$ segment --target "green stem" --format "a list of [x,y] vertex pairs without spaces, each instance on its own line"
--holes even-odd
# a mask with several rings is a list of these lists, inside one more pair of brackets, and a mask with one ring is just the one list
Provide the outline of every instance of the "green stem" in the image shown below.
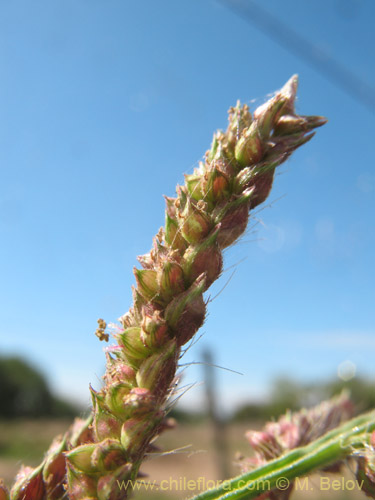
[[265,492],[275,489],[287,489],[280,487],[290,483],[296,478],[344,459],[357,448],[364,448],[370,432],[375,431],[375,412],[371,412],[355,418],[333,430],[329,432],[317,440],[305,446],[292,450],[278,458],[268,462],[263,466],[232,479],[224,482],[217,488],[209,490],[196,496],[191,500],[235,500],[244,499],[249,500],[255,498]]

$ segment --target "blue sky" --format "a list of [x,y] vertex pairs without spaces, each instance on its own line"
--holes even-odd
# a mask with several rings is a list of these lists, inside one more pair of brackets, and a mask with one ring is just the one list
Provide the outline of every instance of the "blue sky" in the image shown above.
[[[182,362],[200,361],[203,348],[211,347],[218,365],[241,372],[242,376],[218,369],[224,408],[244,399],[261,398],[274,377],[283,373],[303,381],[335,377],[339,364],[350,359],[361,373],[374,379],[375,325],[374,256],[375,172],[373,158],[374,112],[310,65],[219,2],[92,0],[20,0],[0,2],[0,173],[1,179],[0,206],[0,354],[20,354],[42,369],[56,391],[87,403],[89,382],[98,388],[104,367],[103,346],[94,335],[97,317],[114,322],[131,304],[132,267],[136,264],[136,255],[146,253],[165,215],[162,194],[173,195],[176,184],[183,182],[183,173],[190,173],[209,146],[215,128],[226,128],[226,110],[239,99],[254,108],[296,72],[300,78],[298,113],[327,115],[330,122],[279,171],[268,206],[254,215],[250,229],[239,244],[225,252],[226,273],[209,292],[213,298],[236,270],[226,288],[211,304],[201,340],[189,350]],[[339,0],[308,2],[267,0],[261,5],[282,22],[303,36],[318,51],[347,67],[368,85],[375,87],[374,43],[373,26],[375,4],[369,0]],[[183,384],[202,381],[202,368],[197,364],[186,369]],[[183,396],[189,407],[200,406],[201,385]]]

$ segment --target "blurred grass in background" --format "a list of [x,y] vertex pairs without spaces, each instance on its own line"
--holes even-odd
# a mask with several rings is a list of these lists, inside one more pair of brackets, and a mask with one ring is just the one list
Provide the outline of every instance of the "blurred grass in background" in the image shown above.
[[[157,442],[163,451],[177,451],[163,456],[157,454],[145,462],[141,470],[149,475],[142,481],[160,484],[164,480],[171,481],[172,490],[159,491],[142,488],[134,494],[134,500],[163,500],[188,498],[199,492],[179,488],[183,481],[192,481],[199,485],[198,479],[204,477],[206,482],[220,479],[215,468],[216,459],[213,443],[213,427],[204,419],[199,422],[181,424],[174,430],[164,433]],[[63,433],[68,427],[71,421],[65,420],[40,419],[32,420],[0,421],[0,476],[4,477],[6,484],[10,485],[13,481],[14,477],[22,463],[34,466],[39,464],[45,451],[56,434]],[[246,455],[250,454],[250,448],[243,435],[249,428],[259,429],[263,423],[257,422],[232,423],[227,424],[226,433],[229,447],[228,460],[231,475],[237,475],[240,471],[236,463],[236,455],[241,454]],[[302,491],[294,494],[292,499],[299,500],[306,498],[313,500],[318,499],[353,500],[365,498],[363,493],[339,491],[319,491],[319,476],[315,475],[309,481],[310,491]],[[349,466],[346,469],[346,477],[353,479]],[[337,479],[336,475],[331,477]]]
[[[345,389],[349,390],[358,412],[375,407],[375,383],[356,376],[345,382],[337,379],[332,381],[308,384],[301,384],[294,380],[283,377],[275,380],[268,399],[261,403],[245,402],[226,418],[216,416],[220,391],[213,381],[206,377],[206,385],[213,390],[207,392],[211,399],[198,413],[189,412],[176,408],[170,413],[178,422],[177,428],[163,434],[156,442],[161,451],[148,458],[141,470],[149,475],[143,481],[156,481],[156,485],[165,480],[171,481],[171,489],[160,491],[141,488],[133,497],[138,500],[184,499],[202,490],[202,483],[197,483],[200,477],[206,481],[223,479],[220,467],[223,461],[217,446],[217,419],[221,422],[220,432],[225,442],[226,469],[230,476],[239,475],[238,457],[252,455],[244,435],[247,429],[261,429],[266,421],[276,418],[288,409],[295,410],[305,406],[311,406]],[[0,358],[0,475],[9,486],[22,464],[33,466],[38,465],[54,437],[65,432],[76,415],[83,416],[82,410],[67,402],[55,397],[50,391],[44,376],[27,362],[19,358]],[[362,493],[355,491],[319,491],[319,476],[313,476],[308,484],[312,490],[294,493],[294,499],[310,498],[350,500],[364,497]],[[182,486],[190,480],[201,490],[188,490]],[[354,478],[348,463],[345,477]]]

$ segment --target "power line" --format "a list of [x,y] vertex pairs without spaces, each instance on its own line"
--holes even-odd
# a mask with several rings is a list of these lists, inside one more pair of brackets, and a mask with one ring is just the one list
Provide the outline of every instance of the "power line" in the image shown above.
[[216,0],[262,31],[269,37],[298,57],[312,66],[323,76],[328,79],[353,98],[362,104],[373,113],[375,112],[375,89],[366,82],[362,80],[357,75],[326,52],[313,44],[269,12],[258,5],[252,0]]

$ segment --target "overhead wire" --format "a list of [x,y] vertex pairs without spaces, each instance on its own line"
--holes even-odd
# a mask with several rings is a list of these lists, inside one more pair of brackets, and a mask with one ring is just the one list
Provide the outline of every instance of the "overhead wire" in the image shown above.
[[270,38],[304,61],[312,66],[323,76],[328,79],[339,88],[366,107],[370,112],[375,113],[375,88],[370,85],[351,70],[321,48],[308,40],[273,14],[268,11],[252,0],[215,0],[220,4],[228,8],[243,19],[263,32]]

